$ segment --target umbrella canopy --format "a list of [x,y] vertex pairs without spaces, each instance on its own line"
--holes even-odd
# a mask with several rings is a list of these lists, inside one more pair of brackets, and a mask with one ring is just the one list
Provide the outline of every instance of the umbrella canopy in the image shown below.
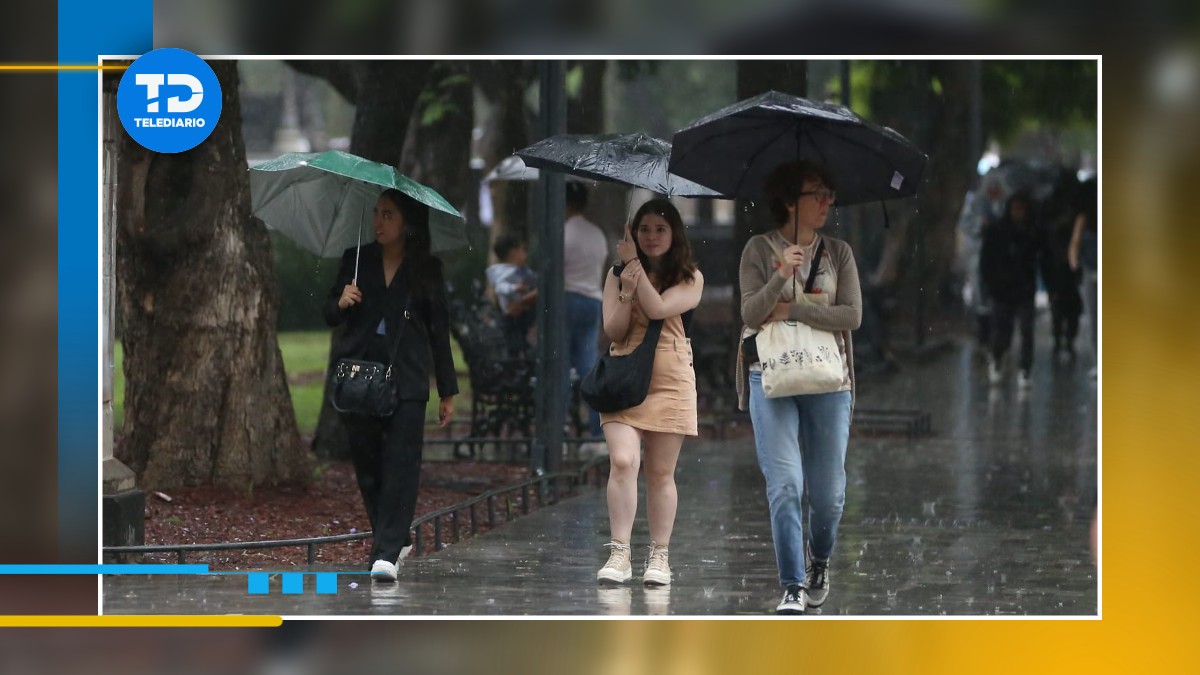
[[565,134],[550,137],[516,152],[527,166],[566,173],[590,179],[620,183],[670,196],[724,198],[720,192],[668,173],[668,164],[671,154],[671,143],[639,133],[590,135]]
[[802,159],[816,161],[831,169],[837,181],[837,204],[845,205],[915,195],[927,157],[914,145],[894,130],[867,122],[844,106],[822,103],[772,91],[726,107],[695,121],[672,137],[673,150],[669,166],[670,172],[737,198],[762,199],[764,178],[779,164]]
[[376,201],[385,189],[394,188],[430,208],[431,249],[436,252],[467,245],[463,216],[434,190],[401,174],[393,167],[339,151],[319,153],[288,153],[250,169],[252,214],[263,220],[269,228],[282,233],[310,252],[322,257],[337,257],[347,248],[374,240],[374,228],[370,226]]
[[[538,180],[540,173],[538,169],[528,167],[524,161],[517,155],[512,155],[499,162],[483,179],[484,183],[495,181],[534,181]],[[573,176],[568,176],[567,180],[579,180]]]

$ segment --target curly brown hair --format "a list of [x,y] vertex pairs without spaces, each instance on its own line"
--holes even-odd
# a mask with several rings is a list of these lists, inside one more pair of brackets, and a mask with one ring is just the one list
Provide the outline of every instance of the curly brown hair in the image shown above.
[[804,182],[811,179],[821,183],[830,190],[836,190],[835,178],[832,172],[822,164],[805,160],[781,163],[771,171],[764,181],[764,190],[771,213],[778,224],[786,224],[788,217],[787,206],[795,203],[799,197]]
[[693,259],[690,245],[685,235],[681,216],[676,208],[668,199],[658,198],[646,202],[637,211],[632,219],[631,230],[638,256],[644,268],[650,270],[649,260],[637,241],[636,231],[643,217],[648,214],[656,214],[665,219],[671,228],[671,245],[657,268],[657,281],[655,287],[660,293],[686,280],[691,282],[698,267]]

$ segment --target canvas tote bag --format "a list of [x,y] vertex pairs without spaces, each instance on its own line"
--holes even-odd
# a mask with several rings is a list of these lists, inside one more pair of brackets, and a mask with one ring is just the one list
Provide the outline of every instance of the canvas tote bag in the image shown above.
[[[775,321],[765,324],[755,338],[761,368],[764,394],[768,399],[807,394],[827,393],[839,390],[844,382],[844,366],[842,357],[833,333],[813,328],[800,321]],[[818,245],[804,289],[804,293],[811,293],[825,246],[823,237]],[[782,260],[782,253],[776,245],[767,239],[778,259]]]

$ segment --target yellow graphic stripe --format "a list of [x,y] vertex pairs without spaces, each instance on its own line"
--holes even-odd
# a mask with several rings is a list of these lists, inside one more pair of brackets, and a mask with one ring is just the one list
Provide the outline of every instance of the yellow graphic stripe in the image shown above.
[[35,72],[58,71],[81,71],[112,70],[124,70],[128,68],[128,64],[122,65],[75,65],[53,64],[0,64],[0,72]]
[[20,627],[47,628],[72,627],[77,628],[124,628],[147,627],[207,627],[218,628],[241,627],[277,627],[284,623],[281,616],[193,616],[173,615],[151,616],[134,615],[126,616],[94,616],[78,615],[44,616],[30,615],[28,616],[0,616],[0,628]]

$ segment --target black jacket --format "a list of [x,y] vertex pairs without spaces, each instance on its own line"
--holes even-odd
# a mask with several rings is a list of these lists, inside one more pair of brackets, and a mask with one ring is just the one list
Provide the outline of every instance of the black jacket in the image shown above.
[[[332,347],[332,362],[342,358],[364,359],[382,318],[385,322],[386,342],[395,357],[392,363],[399,398],[406,400],[429,400],[431,365],[434,372],[439,396],[444,397],[458,394],[458,387],[450,343],[448,311],[440,260],[432,268],[435,278],[430,280],[428,293],[415,292],[403,266],[396,272],[390,287],[385,284],[381,248],[376,242],[362,246],[359,261],[358,286],[362,294],[361,302],[345,310],[339,308],[338,303],[344,288],[354,278],[356,249],[352,247],[344,252],[338,274],[324,308],[325,321],[331,326],[347,324],[341,336]],[[400,334],[399,345],[395,344],[398,330]],[[409,319],[404,318],[406,305]]]
[[1045,237],[1036,223],[1031,220],[1019,225],[1012,222],[1007,216],[985,226],[980,257],[980,272],[984,292],[992,301],[1007,304],[1019,304],[1033,300],[1036,293],[1039,266],[1046,251]]

